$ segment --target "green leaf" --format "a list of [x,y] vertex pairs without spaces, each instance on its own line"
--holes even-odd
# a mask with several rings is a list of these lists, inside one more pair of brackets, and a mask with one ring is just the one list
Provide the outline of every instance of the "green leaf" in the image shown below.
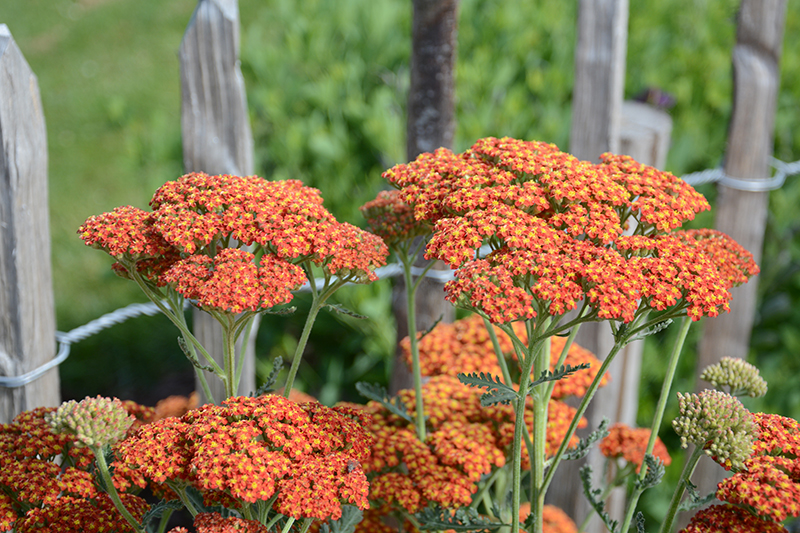
[[598,427],[598,429],[589,434],[586,438],[582,438],[576,446],[568,449],[564,455],[564,460],[577,460],[586,456],[594,444],[604,438],[609,434],[608,427],[610,423],[608,419],[604,417]]
[[636,523],[637,533],[644,533],[646,532],[645,527],[645,520],[644,516],[642,512],[637,512],[636,517]]
[[413,422],[412,418],[405,406],[397,397],[391,398],[383,387],[377,384],[371,384],[364,382],[358,382],[355,387],[361,395],[369,399],[379,402],[388,410],[409,422]]
[[145,513],[142,519],[142,523],[147,527],[150,532],[149,524],[151,520],[159,518],[168,510],[179,510],[184,508],[183,503],[178,499],[174,500],[160,500],[151,506],[149,510]]
[[321,529],[322,533],[352,533],[355,531],[356,525],[362,521],[363,515],[362,511],[356,507],[351,505],[342,505],[342,515],[339,520],[323,523]]
[[647,337],[657,333],[665,329],[671,325],[673,321],[672,319],[667,319],[633,335],[627,342],[632,342],[637,340],[641,340]]
[[443,320],[444,315],[442,313],[434,322],[431,326],[420,335],[419,340],[420,340],[432,332],[435,327]]
[[686,489],[689,494],[689,498],[683,501],[678,508],[678,512],[691,511],[697,509],[717,500],[715,492],[711,492],[702,498],[697,490],[697,486],[693,484],[690,480],[686,480]]
[[481,396],[481,405],[486,406],[498,403],[504,403],[506,404],[519,397],[517,391],[502,382],[499,377],[495,378],[490,374],[481,372],[480,374],[475,373],[469,374],[458,373],[459,380],[464,384],[473,387],[487,388],[487,392]]
[[636,487],[643,491],[656,486],[660,483],[665,473],[665,468],[662,460],[650,454],[646,454],[644,460],[647,467],[647,472],[644,479],[636,481]]
[[295,313],[298,308],[294,306],[284,308],[276,309],[268,309],[260,310],[259,312],[264,314],[268,314],[280,316],[287,316],[291,315]]
[[184,354],[191,363],[192,365],[201,370],[203,370],[214,373],[213,367],[204,365],[201,365],[196,356],[189,349],[185,339],[181,335],[177,338],[179,347]]
[[345,315],[350,316],[357,319],[367,319],[368,317],[361,315],[350,310],[344,307],[340,304],[326,304],[325,307],[334,312]]
[[605,510],[605,502],[597,498],[603,492],[599,489],[594,489],[591,482],[592,470],[590,465],[585,465],[579,470],[585,496],[603,522],[611,533],[617,533],[619,524],[618,520],[613,520]]
[[282,357],[278,356],[273,361],[273,366],[266,380],[256,391],[252,396],[256,397],[275,391],[275,385],[279,374],[283,367],[283,361]]
[[493,521],[482,516],[473,507],[465,507],[459,508],[454,511],[443,508],[437,505],[433,505],[426,508],[415,515],[421,530],[431,530],[435,531],[452,530],[459,532],[476,531],[495,531],[504,526],[508,526],[509,524]]
[[580,370],[587,369],[592,366],[588,363],[583,363],[577,366],[563,365],[557,368],[553,372],[546,370],[541,373],[540,377],[531,383],[528,387],[531,389],[545,382],[561,380]]

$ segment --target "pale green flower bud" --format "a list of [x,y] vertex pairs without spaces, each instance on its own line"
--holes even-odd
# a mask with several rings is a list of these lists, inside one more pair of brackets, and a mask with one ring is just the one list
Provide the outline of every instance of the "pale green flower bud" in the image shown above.
[[719,390],[726,390],[722,387],[728,387],[729,395],[738,396],[763,397],[767,391],[767,382],[761,377],[758,368],[738,358],[723,357],[719,363],[706,367],[702,373],[700,378],[710,383]]
[[134,417],[129,416],[120,399],[99,397],[93,398],[87,397],[79,403],[73,400],[65,402],[54,412],[45,417],[54,432],[72,435],[78,447],[101,447],[107,444],[112,444],[122,439],[134,421]]
[[744,407],[738,399],[724,392],[713,390],[706,390],[698,394],[678,394],[681,416],[673,420],[673,428],[681,438],[682,447],[686,448],[690,442],[704,449],[706,453],[727,469],[741,470],[751,454],[753,440],[757,431],[750,412]]

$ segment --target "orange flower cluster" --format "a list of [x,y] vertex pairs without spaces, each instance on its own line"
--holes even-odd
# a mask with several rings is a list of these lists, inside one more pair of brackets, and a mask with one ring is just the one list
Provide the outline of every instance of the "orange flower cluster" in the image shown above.
[[[545,505],[543,508],[543,533],[578,533],[578,528],[574,521],[561,509],[552,505]],[[530,502],[525,502],[520,507],[520,520],[523,521],[530,515]],[[525,530],[519,529],[521,533]]]
[[[45,418],[54,414],[57,408],[39,408],[19,414],[8,424],[0,425],[0,530],[31,531],[47,526],[53,531],[77,532],[92,531],[129,531],[128,526],[106,495],[97,490],[90,470],[93,464],[93,455],[89,448],[79,446],[74,437],[66,433],[54,433]],[[140,519],[149,507],[144,500],[132,494],[120,494],[134,516]],[[131,486],[129,473],[123,468],[114,471],[113,482],[121,490]],[[129,415],[143,409],[132,402],[125,402]]]
[[[364,465],[365,471],[371,475],[371,499],[378,500],[376,507],[380,508],[384,504],[395,504],[414,514],[431,502],[450,508],[468,505],[482,476],[505,464],[506,451],[511,449],[514,425],[514,412],[510,405],[480,406],[481,391],[463,385],[453,376],[442,375],[431,378],[423,387],[425,412],[430,431],[424,444],[416,437],[413,424],[390,412],[376,402],[370,402],[365,409],[373,415],[371,431],[375,437],[372,456]],[[564,437],[575,410],[562,402],[550,402],[547,453],[553,454]],[[398,397],[413,419],[416,393],[411,388],[399,392]],[[532,400],[528,398],[531,408],[526,413],[526,423],[532,428]],[[530,468],[527,454],[523,453],[523,468]]]
[[[673,310],[686,313],[694,319],[728,310],[729,289],[758,272],[751,255],[719,232],[671,232],[710,206],[701,195],[675,176],[637,163],[628,157],[605,154],[600,165],[581,161],[550,144],[486,137],[458,156],[445,149],[420,155],[415,161],[388,169],[383,176],[399,189],[399,200],[413,207],[415,219],[435,225],[426,257],[443,260],[459,271],[446,288],[448,300],[461,307],[483,310],[496,324],[531,318],[542,312],[557,316],[575,308],[580,300],[588,300],[597,318],[631,322],[639,309]],[[479,247],[488,243],[493,251],[484,257],[476,257]],[[622,231],[634,221],[637,225],[633,236],[624,236]]]
[[744,469],[719,483],[717,494],[719,500],[735,504],[743,504],[752,509],[764,520],[780,522],[790,516],[795,517],[800,516],[800,423],[792,419],[773,414],[753,413],[753,419],[759,431],[759,437],[754,442],[752,455],[745,463]]
[[369,419],[363,412],[346,407],[327,408],[315,402],[299,405],[282,397],[272,395],[253,398],[233,397],[225,400],[221,406],[205,405],[178,418],[167,418],[141,428],[137,433],[120,444],[119,455],[121,464],[157,483],[168,481],[193,486],[203,492],[209,502],[225,502],[226,506],[238,507],[269,499],[277,493],[274,509],[287,516],[337,520],[341,516],[341,503],[349,503],[363,509],[367,507],[368,484],[361,465],[368,457],[372,439],[362,427]]
[[416,221],[412,208],[400,200],[398,191],[380,191],[375,200],[366,203],[360,209],[365,218],[372,232],[382,238],[389,246],[421,236],[429,234],[431,229],[425,223]]
[[693,516],[689,525],[679,533],[728,533],[732,532],[741,533],[788,533],[787,529],[780,524],[762,519],[744,509],[729,504],[713,505],[699,511]]
[[[323,206],[318,190],[304,186],[299,180],[269,182],[256,176],[241,177],[225,175],[211,176],[201,173],[192,173],[167,183],[157,190],[150,203],[153,212],[147,212],[128,206],[117,208],[111,212],[89,218],[79,229],[79,235],[87,244],[104,250],[118,260],[114,270],[127,277],[135,269],[149,280],[161,286],[168,284],[187,298],[196,299],[200,306],[227,312],[256,311],[292,300],[290,292],[303,284],[304,277],[298,263],[311,261],[328,272],[358,283],[377,280],[374,269],[384,264],[389,251],[380,238],[347,223],[339,223]],[[257,244],[255,255],[240,248]],[[257,265],[256,255],[262,255]]]
[[[497,376],[502,374],[491,339],[482,319],[479,315],[474,314],[449,324],[440,323],[419,341],[420,367],[422,376],[450,375],[455,377],[460,373],[487,373]],[[572,366],[588,363],[591,367],[577,372],[555,383],[552,399],[560,399],[570,396],[582,397],[596,376],[601,363],[590,351],[573,343],[568,351],[564,364]],[[516,355],[510,338],[499,328],[495,326],[495,332],[501,349],[510,365],[518,367]],[[566,338],[555,336],[551,338],[551,362],[550,369],[554,370],[566,342]],[[410,342],[407,336],[399,343],[407,365],[411,366]],[[523,342],[527,343],[527,334],[523,323],[516,321],[513,325],[515,335]],[[601,380],[600,386],[607,384],[609,378],[607,373]]]
[[[599,450],[607,458],[622,458],[629,463],[636,465],[637,474],[641,469],[651,432],[649,428],[632,428],[622,423],[616,423],[610,427],[609,434],[599,443]],[[671,463],[671,458],[662,440],[657,436],[653,451],[653,455],[661,460],[666,467]]]
[[[194,524],[196,533],[268,533],[269,530],[259,522],[235,517],[224,517],[217,513],[198,513],[194,519]],[[174,527],[168,533],[188,533],[188,530],[184,527]]]

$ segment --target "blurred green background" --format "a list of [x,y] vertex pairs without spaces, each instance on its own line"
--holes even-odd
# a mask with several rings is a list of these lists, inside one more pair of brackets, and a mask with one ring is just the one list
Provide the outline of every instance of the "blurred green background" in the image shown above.
[[[87,217],[128,203],[144,209],[157,186],[182,174],[178,50],[182,34],[196,4],[195,0],[3,0],[0,14],[39,79],[48,130],[52,248],[58,329],[67,331],[117,307],[144,300],[133,284],[115,277],[105,254],[85,248],[74,232]],[[257,174],[272,179],[298,178],[321,190],[328,209],[341,220],[364,224],[357,208],[384,187],[379,173],[404,159],[411,6],[409,0],[240,0],[242,64],[255,141]],[[544,140],[568,149],[577,2],[462,0],[458,38],[456,150],[463,150],[478,138],[491,135]],[[646,0],[631,2],[625,97],[655,86],[675,95],[674,128],[667,169],[678,175],[719,165],[723,156],[731,106],[731,60],[738,0]],[[800,417],[800,257],[800,178],[790,178],[782,189],[772,192],[751,358],[762,369],[772,388],[767,398],[748,407]],[[162,317],[138,318],[73,346],[73,354],[61,367],[65,398],[106,393],[151,403],[169,394],[190,392],[192,375],[175,342],[177,331]],[[318,320],[300,376],[301,386],[329,404],[339,399],[358,400],[352,386],[358,380],[385,381],[395,344],[389,281],[364,287],[342,289],[335,298],[370,320],[327,315]],[[775,136],[775,156],[785,161],[800,160],[800,10],[790,7],[787,15]],[[266,376],[274,356],[290,354],[302,327],[304,296],[297,297],[299,312],[292,319],[266,317],[258,336],[259,373]],[[672,331],[648,340],[642,391],[643,423],[658,391]],[[694,353],[689,346],[675,391],[694,388]],[[663,437],[674,448],[678,440],[667,430]],[[708,213],[698,223],[710,225],[714,216]],[[714,188],[700,188],[713,202]]]

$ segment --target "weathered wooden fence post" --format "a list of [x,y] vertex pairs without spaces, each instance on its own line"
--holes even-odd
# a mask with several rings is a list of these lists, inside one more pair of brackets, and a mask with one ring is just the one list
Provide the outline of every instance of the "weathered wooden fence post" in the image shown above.
[[[180,54],[182,97],[182,125],[184,164],[185,170],[217,174],[249,175],[253,173],[253,142],[249,122],[244,84],[239,64],[239,13],[237,0],[199,0],[181,43]],[[195,310],[193,315],[195,335],[218,361],[222,364],[222,332],[215,320],[206,313]],[[257,316],[246,352],[239,393],[246,394],[255,391],[255,340],[258,324]],[[212,394],[218,399],[224,398],[224,387],[218,379],[206,373]]]
[[[407,158],[410,162],[423,152],[431,152],[441,147],[452,148],[455,125],[454,75],[457,47],[457,33],[459,0],[413,0],[412,49],[407,124]],[[415,308],[418,330],[423,331],[431,327],[440,316],[444,316],[444,322],[452,322],[455,315],[452,306],[444,300],[443,283],[429,278],[421,283],[416,297]],[[398,341],[408,335],[407,312],[404,283],[401,279],[395,287],[393,297],[393,309],[398,327]],[[390,387],[392,392],[413,386],[410,371],[397,352],[394,363]],[[447,269],[443,262],[433,268]],[[425,266],[423,260],[416,265]]]
[[[575,78],[569,151],[578,158],[586,160],[597,160],[602,153],[607,151],[618,152],[627,44],[628,0],[581,0],[578,7],[577,38],[575,57]],[[580,488],[578,472],[579,465],[573,462],[560,465],[559,479],[567,479],[572,482],[554,484],[546,500],[561,508],[579,522],[590,511]],[[602,357],[609,352],[613,344],[607,324],[591,323],[581,326],[576,342]],[[586,417],[591,417],[591,405]]]
[[[53,359],[55,352],[55,322],[51,267],[48,201],[48,183],[47,144],[44,116],[36,77],[31,70],[5,24],[0,24],[0,348],[0,376],[16,376],[28,372]],[[53,368],[28,385],[11,388],[0,387],[0,423],[8,423],[19,412],[41,406],[57,406],[60,402],[60,387],[58,369]]]
[[[733,112],[729,128],[727,148],[724,165],[725,174],[734,180],[727,179],[719,185],[715,217],[715,228],[729,235],[754,255],[756,262],[760,264],[767,213],[769,192],[762,183],[770,176],[769,159],[773,152],[773,139],[777,98],[779,89],[779,66],[788,0],[742,0],[738,16],[737,40],[732,53],[733,73]],[[756,304],[757,278],[734,290],[730,313],[704,320],[702,339],[700,343],[698,369],[717,362],[724,356],[747,358]],[[712,461],[700,461],[692,479],[702,494],[713,491],[725,472]]]

